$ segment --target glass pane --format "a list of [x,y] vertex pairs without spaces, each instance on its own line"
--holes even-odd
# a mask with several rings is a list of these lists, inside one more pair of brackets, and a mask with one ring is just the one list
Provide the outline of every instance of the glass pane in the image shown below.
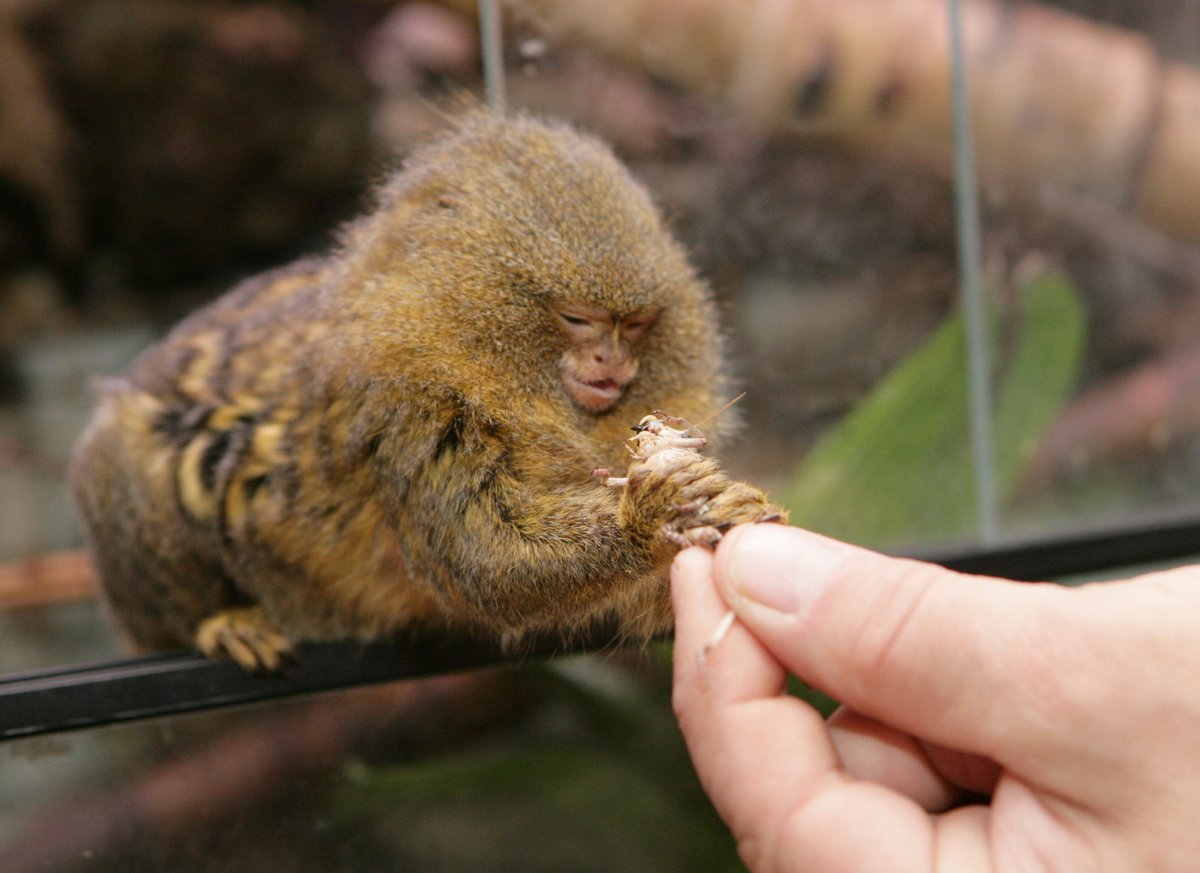
[[[758,4],[751,15],[726,4],[615,3],[583,16],[574,4],[523,0],[506,5],[504,49],[509,106],[573,121],[605,138],[652,191],[719,299],[740,386],[741,436],[721,450],[721,462],[792,508],[793,521],[864,543],[904,550],[977,536],[961,329],[955,321],[960,283],[949,144],[949,80],[944,9],[901,2]],[[73,633],[24,609],[48,590],[26,559],[80,546],[63,479],[71,443],[89,414],[88,376],[114,372],[182,315],[258,270],[328,246],[333,227],[362,206],[364,190],[438,123],[440,105],[461,89],[483,93],[474,3],[412,4],[350,14],[339,5],[268,10],[178,2],[142,6],[114,0],[89,0],[87,15],[65,16],[39,4],[2,14],[4,81],[21,81],[30,101],[9,114],[36,156],[0,164],[0,549],[11,622],[46,635]],[[1193,509],[1200,471],[1194,398],[1199,224],[1191,188],[1200,27],[1194,2],[1071,1],[1038,8],[974,2],[966,11],[967,62],[984,208],[983,271],[991,309],[996,468],[1005,537]],[[88,587],[87,570],[76,562],[55,597],[77,603]],[[47,662],[23,649],[13,667]]]
[[90,662],[119,656],[124,653],[96,599],[88,598],[33,607],[11,608],[0,612],[0,673],[16,673],[57,665]]
[[0,858],[6,871],[213,871],[247,867],[286,871],[368,871],[388,869],[579,871],[712,871],[734,869],[735,848],[696,784],[666,701],[665,678],[652,663],[624,657],[605,662],[573,660],[554,670],[499,671],[326,694],[303,702],[11,742],[0,747]]
[[[967,346],[960,321],[945,9],[935,4],[833,0],[762,4],[516,0],[505,5],[504,54],[509,106],[573,122],[602,136],[650,189],[719,301],[741,399],[742,434],[720,451],[721,462],[789,506],[795,523],[898,551],[978,537],[968,430]],[[71,446],[91,411],[90,377],[117,372],[179,319],[247,275],[332,246],[333,228],[362,208],[368,188],[439,124],[444,104],[484,91],[473,1],[251,5],[192,0],[86,0],[73,4],[8,4],[0,8],[0,563],[0,672],[115,657],[121,650],[96,600],[64,479]],[[310,700],[9,742],[0,747],[0,870],[113,870],[723,870],[736,868],[734,848],[701,794],[679,742],[659,661],[622,656],[319,695]],[[1200,477],[1199,212],[1200,3],[1190,0],[1062,0],[1037,6],[982,0],[965,9],[966,57],[983,205],[983,276],[989,302],[996,473],[1002,536],[1045,535],[1082,525],[1195,510]]]

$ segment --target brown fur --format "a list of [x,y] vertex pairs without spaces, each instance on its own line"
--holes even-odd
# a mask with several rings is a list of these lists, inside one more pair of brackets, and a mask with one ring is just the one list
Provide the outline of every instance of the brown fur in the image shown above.
[[[73,483],[108,598],[128,634],[141,648],[195,644],[254,668],[274,669],[289,639],[374,638],[403,631],[453,628],[513,641],[532,631],[568,635],[614,618],[626,634],[641,637],[670,628],[665,571],[674,549],[660,531],[683,503],[719,495],[729,484],[713,461],[700,458],[665,473],[636,469],[629,489],[609,489],[589,475],[598,464],[624,468],[629,426],[655,407],[697,421],[721,404],[727,393],[714,305],[645,193],[603,145],[564,126],[473,111],[458,118],[446,136],[423,147],[382,190],[374,211],[345,230],[340,250],[250,280],[190,318],[142,356],[125,378],[110,383],[75,455]],[[553,308],[564,303],[600,307],[618,316],[653,307],[661,313],[636,346],[639,370],[615,406],[597,415],[581,410],[566,396],[558,367],[570,342],[553,323]],[[738,489],[731,520],[752,516],[767,504],[759,491]]]

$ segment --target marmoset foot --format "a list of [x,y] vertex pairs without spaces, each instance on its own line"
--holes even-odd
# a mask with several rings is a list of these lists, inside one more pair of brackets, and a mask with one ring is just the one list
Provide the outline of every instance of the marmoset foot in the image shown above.
[[258,674],[278,672],[295,657],[291,643],[276,629],[260,605],[222,611],[204,620],[195,634],[195,645],[208,657],[226,657],[234,661],[245,671]]

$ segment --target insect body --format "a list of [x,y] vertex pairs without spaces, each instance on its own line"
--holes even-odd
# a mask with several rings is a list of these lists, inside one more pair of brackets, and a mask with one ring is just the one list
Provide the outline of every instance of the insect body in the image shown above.
[[[783,519],[782,511],[765,503],[758,490],[741,482],[726,479],[726,486],[717,494],[699,498],[675,506],[672,520],[662,525],[662,533],[668,540],[682,548],[694,545],[713,547],[720,541],[724,531],[735,524],[750,521],[779,521]],[[636,432],[626,443],[635,465],[651,473],[667,474],[692,460],[708,442],[700,429],[684,419],[657,409],[631,428]],[[610,487],[630,487],[634,482],[634,475],[612,476],[608,468],[598,468],[592,473]],[[731,515],[726,511],[729,506],[739,506],[740,511]]]

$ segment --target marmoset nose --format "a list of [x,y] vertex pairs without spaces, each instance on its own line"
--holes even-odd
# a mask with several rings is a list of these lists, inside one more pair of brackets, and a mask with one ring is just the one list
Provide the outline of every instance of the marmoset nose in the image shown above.
[[614,362],[619,362],[621,356],[619,353],[619,345],[615,340],[609,340],[611,341],[599,343],[593,347],[592,352],[593,361],[598,364],[605,365]]

